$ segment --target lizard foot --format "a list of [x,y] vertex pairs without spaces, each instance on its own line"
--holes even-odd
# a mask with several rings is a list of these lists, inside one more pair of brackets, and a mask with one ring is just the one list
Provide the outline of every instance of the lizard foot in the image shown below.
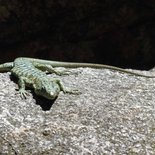
[[73,73],[71,71],[67,70],[60,71],[56,70],[55,69],[55,74],[60,76],[65,75],[70,75],[70,73]]
[[75,94],[81,94],[79,90],[75,89],[66,88],[63,84],[59,79],[56,79],[51,81],[54,82],[58,84],[60,88],[60,90],[64,92],[64,93]]
[[63,70],[65,71],[61,71],[60,74],[61,75],[77,75],[79,73],[67,70]]
[[22,99],[26,99],[29,95],[30,96],[29,92],[30,94],[30,90],[28,90],[20,89],[18,92],[20,95]]
[[65,93],[73,94],[77,94],[77,95],[82,93],[80,91],[76,89],[72,89],[66,88],[66,89],[62,91]]

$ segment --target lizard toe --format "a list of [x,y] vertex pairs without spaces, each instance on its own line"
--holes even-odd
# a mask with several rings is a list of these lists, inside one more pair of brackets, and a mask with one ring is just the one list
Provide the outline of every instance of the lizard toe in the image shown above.
[[30,90],[25,91],[27,90],[19,90],[19,92],[18,92],[20,95],[22,99],[26,99],[29,95],[30,96],[29,92],[30,94]]

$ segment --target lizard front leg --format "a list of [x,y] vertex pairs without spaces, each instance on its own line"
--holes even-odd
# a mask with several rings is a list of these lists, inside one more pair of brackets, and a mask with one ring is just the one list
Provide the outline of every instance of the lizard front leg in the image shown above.
[[18,81],[19,90],[18,91],[21,96],[22,100],[23,98],[27,98],[27,96],[29,96],[28,90],[27,92],[25,89],[25,83],[26,79],[24,77],[20,77]]
[[63,84],[62,81],[59,80],[59,79],[56,79],[52,80],[52,81],[58,84],[60,88],[60,90],[64,92],[64,93],[75,94],[80,94],[79,90],[75,89],[66,88]]

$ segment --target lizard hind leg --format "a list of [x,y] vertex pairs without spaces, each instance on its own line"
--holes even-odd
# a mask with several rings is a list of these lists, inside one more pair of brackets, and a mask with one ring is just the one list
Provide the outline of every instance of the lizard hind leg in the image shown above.
[[39,69],[43,71],[47,71],[49,73],[55,73],[57,75],[69,75],[70,71],[66,70],[62,71],[59,71],[51,66],[52,65],[48,65],[36,63],[35,62],[34,66]]
[[7,62],[9,63],[0,64],[0,71],[3,72],[10,71],[13,67],[14,63],[13,65],[13,62]]

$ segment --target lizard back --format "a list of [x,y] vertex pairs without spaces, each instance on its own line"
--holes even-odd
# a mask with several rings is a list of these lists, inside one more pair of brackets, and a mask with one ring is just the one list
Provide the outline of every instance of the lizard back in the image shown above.
[[27,60],[19,59],[17,58],[14,62],[14,66],[11,71],[16,77],[24,77],[34,81],[36,80],[36,77],[38,79],[46,77],[47,75],[43,72],[35,67],[32,62],[31,62]]

